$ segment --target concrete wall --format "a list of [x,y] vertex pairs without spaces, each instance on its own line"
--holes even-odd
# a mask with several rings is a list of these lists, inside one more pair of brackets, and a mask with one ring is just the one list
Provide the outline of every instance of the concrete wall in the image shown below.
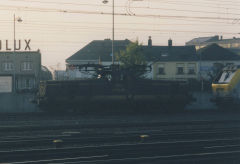
[[213,96],[211,92],[195,92],[194,91],[193,96],[196,101],[194,101],[186,106],[185,109],[188,110],[216,110],[217,108],[217,106],[212,102],[210,100]]
[[29,93],[20,94],[12,93],[0,93],[0,113],[22,113],[35,112],[39,112],[37,105],[30,102],[34,97],[34,95]]

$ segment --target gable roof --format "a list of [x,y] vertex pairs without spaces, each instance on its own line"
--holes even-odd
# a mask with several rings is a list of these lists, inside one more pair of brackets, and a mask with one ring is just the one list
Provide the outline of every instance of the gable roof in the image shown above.
[[[74,54],[70,57],[66,59],[66,61],[73,60],[98,60],[100,56],[102,62],[103,61],[112,61],[112,55],[111,57],[112,49],[112,40],[108,39],[104,39],[106,40],[95,40],[91,42]],[[114,40],[114,53],[119,52],[122,50],[126,49],[126,46],[131,42],[127,39],[125,40]]]
[[214,43],[198,50],[197,52],[199,59],[207,61],[215,61],[232,60],[240,60],[240,56],[229,50],[218,45]]
[[195,46],[170,46],[172,47],[166,46],[143,46],[143,52],[145,55],[147,61],[197,61],[197,58]]
[[[195,46],[170,46],[172,47],[166,46],[142,46],[142,50],[144,55],[146,56],[146,60],[149,61],[196,61],[197,59]],[[109,38],[104,40],[96,40],[91,42],[80,50],[67,59],[66,58],[66,62],[73,60],[98,60],[100,56],[102,62],[103,61],[112,61],[112,57],[110,56],[112,49],[111,50],[112,42]],[[131,41],[127,40],[115,40],[114,43],[114,52],[120,52],[120,50],[125,50],[127,46]]]
[[214,41],[208,41],[205,43],[211,44],[215,43],[220,44],[236,43],[240,43],[240,38],[236,38],[234,37],[229,39],[225,39]]
[[216,36],[204,37],[195,38],[187,42],[186,41],[186,45],[195,45],[198,44],[196,45],[207,42],[218,41],[219,40],[219,36],[217,34]]

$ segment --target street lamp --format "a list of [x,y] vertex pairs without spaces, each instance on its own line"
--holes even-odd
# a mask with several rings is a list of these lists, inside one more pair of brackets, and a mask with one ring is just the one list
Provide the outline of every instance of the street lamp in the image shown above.
[[[15,59],[17,59],[15,57],[16,43],[16,39],[15,38],[16,34],[15,25],[16,21],[20,23],[21,21],[22,23],[22,19],[19,17],[16,18],[14,13],[13,23],[14,27],[13,31],[14,29],[13,33],[14,31],[13,46],[13,55]],[[14,70],[13,75],[14,76],[13,83],[13,88],[15,93],[16,89],[16,66],[15,65],[17,64],[16,60],[15,60],[13,64],[13,70],[14,68],[13,72]]]
[[14,38],[13,43],[13,49],[15,53],[16,47],[16,42],[15,35],[16,37],[15,25],[16,21],[20,23],[21,21],[22,23],[22,19],[19,17],[16,18],[15,15],[14,13],[14,21],[13,19],[14,27],[14,36],[13,40]]
[[[114,14],[115,16],[114,11],[114,0],[112,0],[112,64],[114,64],[114,20],[115,22],[114,18]],[[106,4],[110,1],[106,0],[101,1],[105,4]]]

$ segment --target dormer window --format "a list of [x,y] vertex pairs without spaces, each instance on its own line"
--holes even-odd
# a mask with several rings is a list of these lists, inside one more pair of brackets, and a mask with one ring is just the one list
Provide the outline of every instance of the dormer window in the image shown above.
[[167,57],[168,55],[168,53],[162,53],[161,56],[163,57]]

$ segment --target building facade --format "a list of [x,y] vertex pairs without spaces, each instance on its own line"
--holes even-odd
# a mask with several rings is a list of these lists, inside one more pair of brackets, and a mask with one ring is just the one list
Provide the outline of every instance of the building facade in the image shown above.
[[[146,61],[148,65],[152,67],[152,70],[144,74],[145,78],[152,79],[166,79],[187,78],[196,78],[198,70],[197,62],[197,58],[196,51],[194,46],[172,46],[172,40],[168,40],[168,46],[153,46],[151,36],[148,40],[148,45],[142,45],[142,52],[145,56]],[[112,63],[111,51],[111,40],[107,40],[97,41],[93,41],[80,50],[76,53],[67,59],[66,58],[67,68],[66,75],[68,75],[71,80],[74,77],[69,75],[71,74],[79,75],[74,79],[85,78],[90,78],[91,76],[90,74],[80,70],[78,74],[70,65],[81,64],[96,64],[100,63],[103,65],[111,65]],[[118,53],[122,50],[125,50],[130,41],[126,39],[127,40],[116,41],[115,46],[115,52]],[[180,66],[181,64],[184,67],[183,74],[176,74],[176,68],[181,69]],[[164,74],[159,73],[160,67],[164,67]],[[191,73],[184,73],[187,71],[184,69],[193,69]]]
[[154,73],[154,79],[163,80],[185,80],[194,79],[198,79],[198,62],[196,61],[166,61],[164,62],[158,62],[154,64],[154,69],[153,67]]
[[198,59],[196,53],[195,47],[193,46],[172,46],[172,40],[169,40],[168,46],[159,46],[145,47],[144,54],[148,57],[148,61],[152,61],[153,62],[152,66],[153,72],[153,79],[158,80],[178,80],[197,79],[198,77]]
[[41,76],[41,55],[40,51],[28,51],[24,52],[20,51],[12,52],[8,51],[6,52],[0,52],[0,66],[1,64],[0,71],[0,76],[5,77],[11,77],[12,85],[12,91],[17,92],[25,91],[28,90],[32,90],[36,89],[40,80]]
[[240,65],[240,56],[232,51],[228,49],[222,47],[217,44],[211,44],[197,50],[198,51],[191,50],[191,46],[182,46],[184,47],[178,46],[173,47],[167,51],[163,52],[158,62],[155,63],[153,69],[153,75],[154,79],[196,79],[200,81],[203,80],[211,82],[217,75],[220,70],[224,67],[228,65]]
[[[153,46],[151,38],[149,36],[148,45],[142,45],[142,52],[145,56],[148,65],[152,65],[152,70],[146,73],[145,77],[149,79],[161,80],[165,80],[194,79],[199,81],[203,79],[209,81],[213,80],[216,75],[224,66],[232,64],[236,65],[240,65],[240,57],[236,53],[231,50],[218,45],[219,44],[210,44],[208,45],[206,43],[210,43],[219,41],[220,44],[224,40],[220,41],[218,35],[213,37],[208,37],[193,39],[192,41],[188,42],[188,46],[173,46],[171,38],[168,42],[168,46]],[[90,78],[92,77],[91,73],[82,71],[82,72],[70,67],[71,65],[78,64],[96,64],[100,63],[104,65],[111,65],[112,63],[111,50],[111,40],[103,40],[101,41],[93,41],[73,55],[66,60],[67,65],[66,78],[64,79],[73,79]],[[128,40],[116,41],[116,52],[126,49],[126,46],[131,42]],[[196,44],[206,45],[196,51]]]
[[199,62],[199,78],[202,79],[209,81],[213,80],[221,69],[226,66],[231,65],[240,65],[240,56],[228,49],[222,47],[217,44],[212,44],[198,50],[197,53],[198,58]]

